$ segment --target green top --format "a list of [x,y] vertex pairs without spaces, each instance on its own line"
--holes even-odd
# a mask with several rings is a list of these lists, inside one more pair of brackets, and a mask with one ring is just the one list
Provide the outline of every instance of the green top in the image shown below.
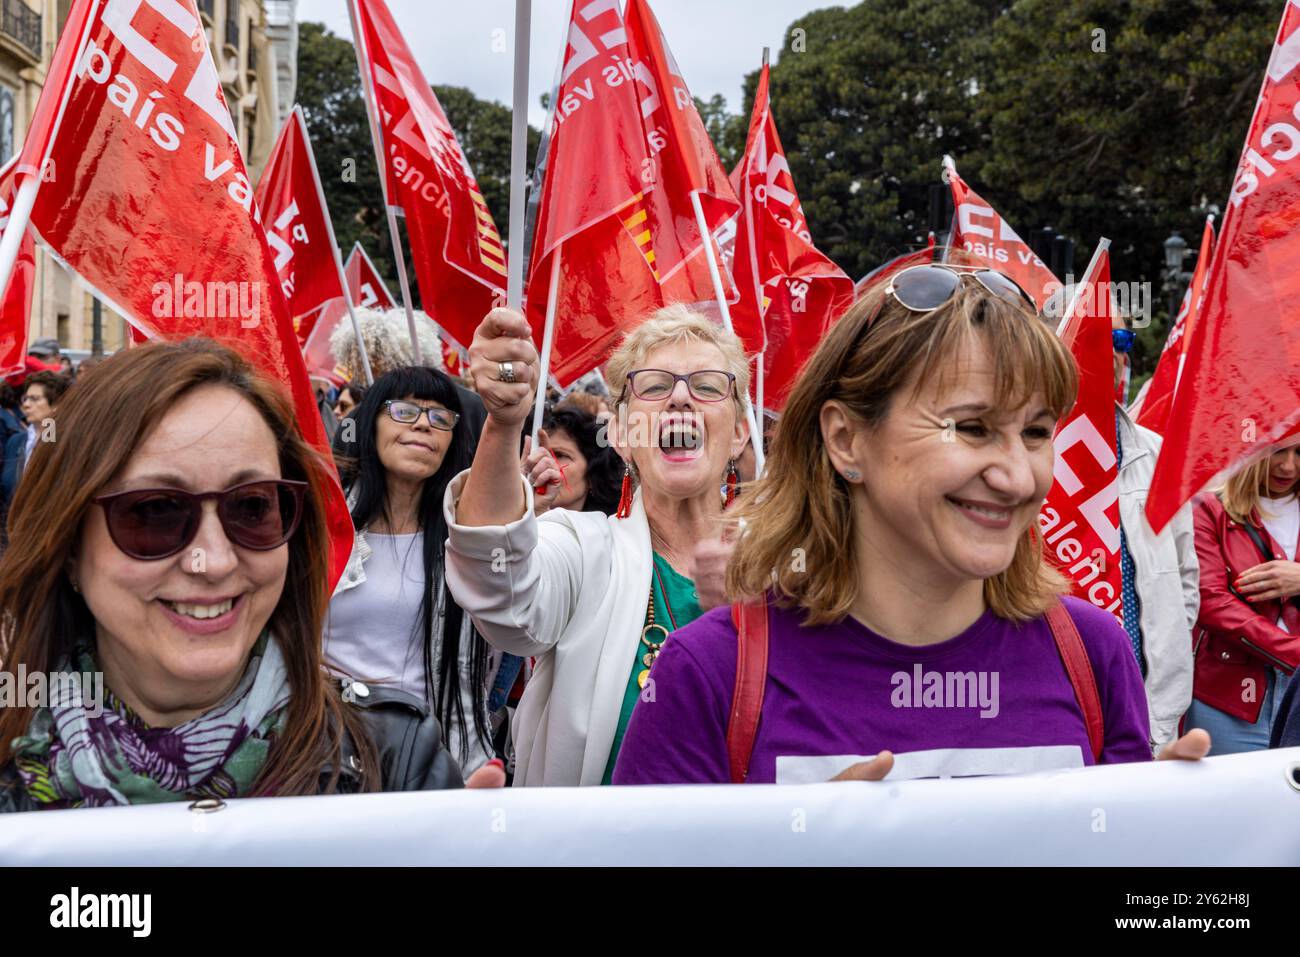
[[[652,587],[654,599],[654,616],[656,624],[661,624],[671,632],[692,622],[703,613],[698,601],[693,581],[674,570],[667,560],[655,552],[653,559]],[[647,667],[642,658],[651,650],[638,639],[621,708],[618,724],[605,771],[602,784],[610,784],[616,760],[635,705],[643,693],[638,678]],[[663,635],[656,628],[647,637],[649,641],[659,643]]]

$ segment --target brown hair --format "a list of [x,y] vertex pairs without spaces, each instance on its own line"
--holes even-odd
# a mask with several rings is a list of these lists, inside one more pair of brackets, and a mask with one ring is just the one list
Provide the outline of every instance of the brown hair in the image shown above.
[[[885,282],[867,291],[827,333],[792,389],[773,442],[764,476],[742,499],[737,518],[748,521],[728,571],[728,588],[733,595],[756,595],[773,588],[778,605],[803,607],[808,624],[823,624],[843,619],[856,598],[858,569],[849,486],[831,465],[820,428],[820,411],[828,400],[838,400],[856,418],[872,429],[882,422],[893,400],[910,380],[915,394],[923,384],[939,380],[940,388],[955,375],[956,359],[976,339],[987,347],[994,370],[995,401],[1005,408],[1018,408],[1040,391],[1057,417],[1073,406],[1079,379],[1073,359],[1049,327],[1026,309],[991,294],[968,278],[949,302],[930,313],[911,312],[886,293]],[[1011,620],[1029,620],[1043,613],[1066,587],[1065,578],[1043,561],[1041,536],[1035,520],[1018,544],[1010,567],[984,582],[985,600],[996,615]]]
[[52,371],[42,370],[29,375],[23,383],[22,392],[24,396],[31,385],[39,385],[43,387],[45,398],[51,406],[56,406],[72,384],[66,375]]
[[[342,736],[351,737],[361,760],[365,790],[380,790],[377,756],[360,718],[343,704],[335,682],[327,680],[322,664],[321,633],[328,600],[328,536],[324,506],[329,468],[298,432],[293,405],[279,388],[257,375],[239,354],[204,338],[175,343],[155,342],[120,352],[86,373],[59,408],[57,441],[38,443],[27,465],[8,516],[9,547],[0,564],[0,661],[10,670],[22,664],[30,671],[47,672],[72,651],[75,641],[94,634],[94,619],[82,598],[73,588],[66,570],[92,499],[125,467],[140,444],[182,396],[199,385],[219,385],[237,392],[257,409],[277,440],[283,477],[309,482],[301,525],[289,543],[289,561],[283,592],[268,624],[284,656],[290,689],[287,721],[253,787],[253,795],[317,794],[323,769],[333,770],[324,790],[334,791],[338,781]],[[0,710],[0,767],[12,760],[11,741],[25,732],[31,716],[29,707]]]

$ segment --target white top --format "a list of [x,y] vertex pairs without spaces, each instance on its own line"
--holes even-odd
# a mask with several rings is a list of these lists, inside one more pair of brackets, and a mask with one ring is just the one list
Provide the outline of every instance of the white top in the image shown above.
[[424,585],[423,532],[388,536],[370,532],[366,534],[373,551],[366,566],[367,579],[363,586],[336,593],[329,604],[324,635],[326,657],[348,675],[365,682],[394,686],[427,701],[422,641],[418,628]]
[[1281,498],[1260,498],[1261,519],[1267,531],[1283,550],[1288,560],[1296,561],[1297,542],[1300,537],[1300,500],[1294,495]]

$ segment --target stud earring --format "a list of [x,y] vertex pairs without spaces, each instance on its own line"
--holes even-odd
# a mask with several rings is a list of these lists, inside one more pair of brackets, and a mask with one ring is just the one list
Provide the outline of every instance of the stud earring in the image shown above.
[[860,473],[855,470],[846,470],[843,474],[846,479],[850,481],[857,481],[861,478]]

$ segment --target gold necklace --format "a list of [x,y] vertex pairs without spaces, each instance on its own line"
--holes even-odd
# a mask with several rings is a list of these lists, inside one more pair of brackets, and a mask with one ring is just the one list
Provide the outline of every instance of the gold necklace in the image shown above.
[[[647,609],[647,621],[641,636],[641,642],[648,649],[642,656],[641,661],[645,667],[638,675],[637,679],[639,688],[644,689],[649,677],[650,671],[670,633],[663,625],[656,622],[654,610],[654,581],[659,579],[658,569],[654,566],[653,575]],[[660,584],[669,618],[675,631],[677,626],[666,592],[660,579]],[[656,630],[663,635],[658,643],[651,641],[649,635]]]

